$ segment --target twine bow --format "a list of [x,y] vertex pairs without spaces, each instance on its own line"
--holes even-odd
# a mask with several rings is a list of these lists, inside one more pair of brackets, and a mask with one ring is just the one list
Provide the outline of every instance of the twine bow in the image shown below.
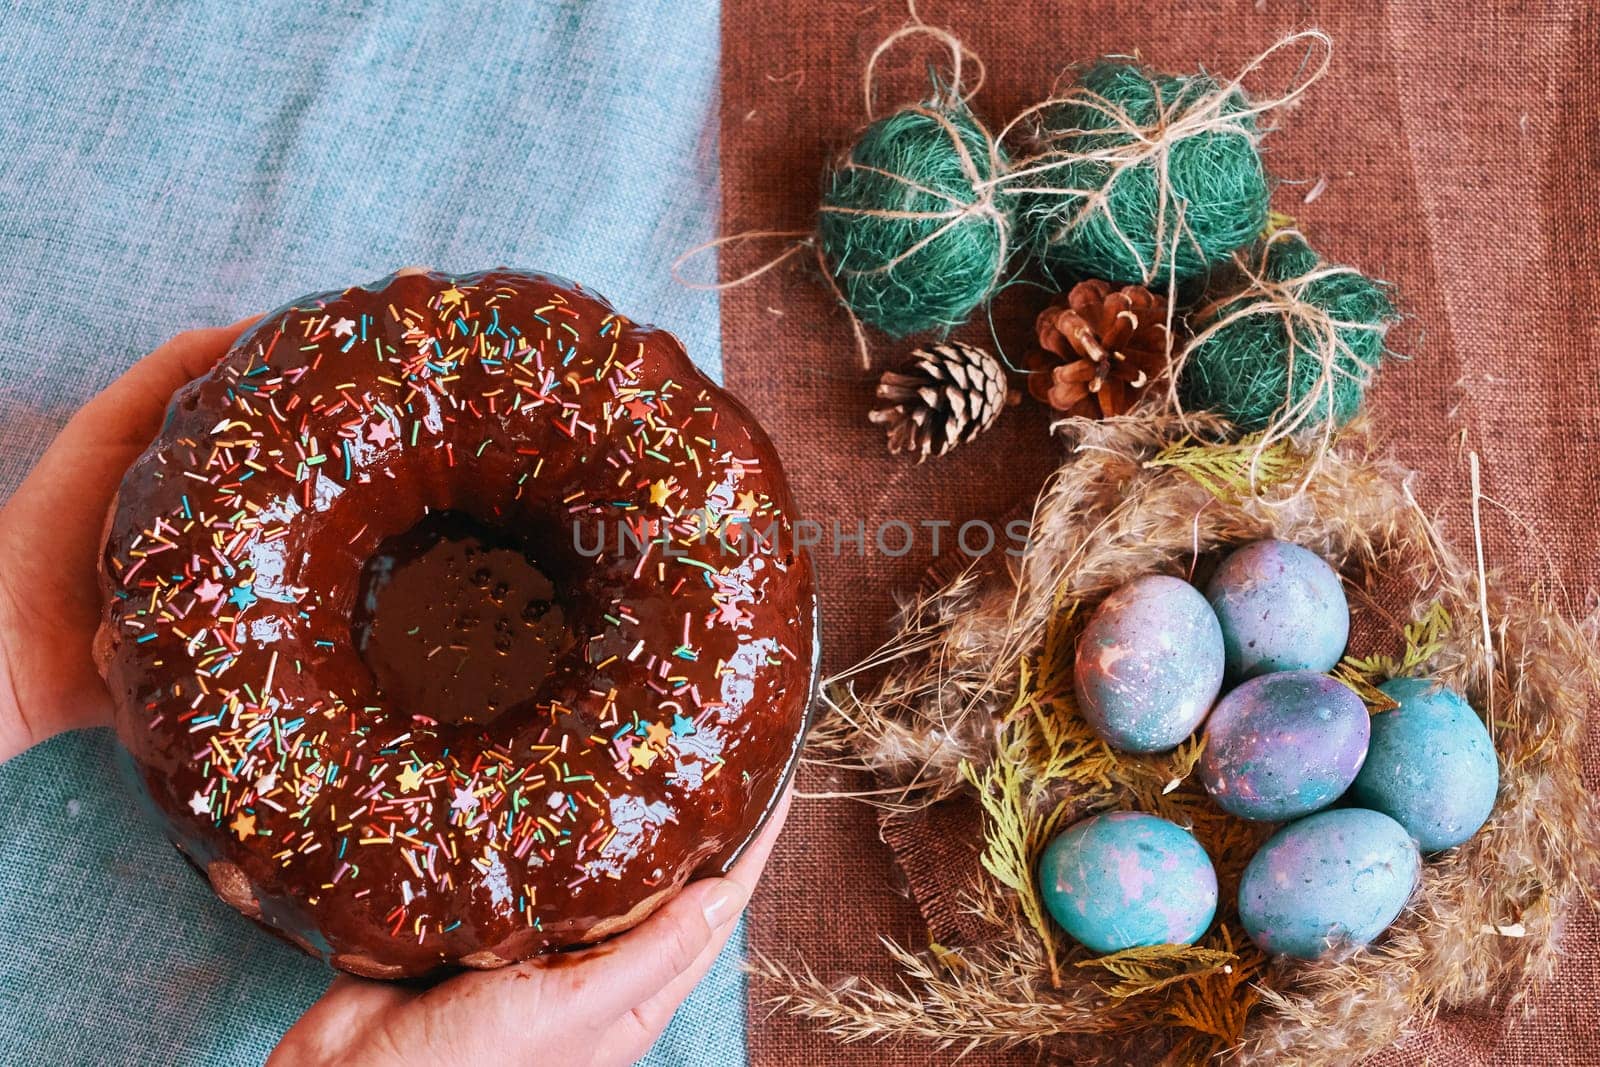
[[[1386,333],[1389,323],[1340,319],[1304,297],[1311,285],[1329,278],[1361,274],[1352,267],[1323,264],[1294,277],[1278,280],[1267,275],[1272,247],[1279,242],[1304,239],[1296,230],[1286,229],[1275,232],[1260,246],[1256,268],[1239,252],[1233,260],[1247,281],[1241,290],[1211,301],[1192,314],[1193,322],[1205,324],[1174,358],[1169,376],[1169,396],[1175,411],[1184,414],[1176,390],[1183,366],[1194,352],[1235,323],[1256,315],[1275,315],[1281,319],[1286,337],[1286,380],[1293,384],[1296,359],[1313,359],[1317,369],[1316,380],[1297,400],[1291,388],[1284,405],[1253,441],[1256,458],[1321,416],[1321,435],[1301,483],[1309,482],[1336,435],[1336,384],[1343,379],[1365,389],[1376,371],[1354,352],[1346,337],[1352,332]],[[1251,463],[1252,486],[1257,464]]]
[[[1022,125],[1070,105],[1105,118],[1105,124],[1048,130],[1039,135],[1040,150],[1023,158],[993,182],[1014,193],[1081,198],[1081,203],[1056,236],[1057,241],[1083,225],[1097,213],[1103,214],[1112,233],[1139,265],[1146,286],[1155,282],[1162,271],[1164,249],[1169,273],[1179,241],[1187,239],[1199,253],[1200,247],[1173,192],[1170,175],[1170,151],[1179,142],[1203,134],[1236,134],[1257,142],[1262,134],[1254,125],[1255,118],[1295,102],[1330,69],[1333,42],[1326,33],[1312,29],[1286,36],[1252,59],[1232,80],[1199,97],[1189,98],[1180,92],[1167,101],[1152,79],[1152,97],[1160,105],[1154,121],[1141,125],[1120,105],[1081,85],[1026,108],[1002,129],[997,139],[1002,144]],[[1154,169],[1157,198],[1153,242],[1156,252],[1153,262],[1120,227],[1110,207],[1110,192],[1124,172],[1146,165]],[[1234,97],[1243,94],[1245,82],[1275,55],[1302,43],[1319,58],[1315,66],[1279,95],[1243,96],[1251,102],[1239,106]],[[1105,181],[1089,188],[1035,183],[1031,179],[1088,163],[1105,164]],[[1086,136],[1109,139],[1115,143],[1083,150],[1066,147]]]

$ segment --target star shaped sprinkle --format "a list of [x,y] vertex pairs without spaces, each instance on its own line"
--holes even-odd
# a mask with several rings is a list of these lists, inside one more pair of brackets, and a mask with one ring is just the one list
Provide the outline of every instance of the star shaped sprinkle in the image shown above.
[[246,609],[257,602],[258,598],[253,591],[253,586],[250,582],[235,587],[228,595],[228,602],[241,610]]
[[465,293],[453,286],[452,287],[440,293],[440,298],[441,306],[447,306],[465,301]]
[[661,506],[666,504],[673,491],[665,479],[652,482],[650,493],[650,500],[652,505]]
[[647,734],[648,740],[650,744],[664,749],[672,738],[672,731],[665,723],[653,722],[648,725]]
[[421,786],[423,778],[423,770],[415,764],[409,764],[401,772],[397,780],[398,787],[401,791],[409,793],[414,792]]
[[390,422],[385,420],[375,423],[369,427],[367,435],[370,442],[377,446],[381,447],[396,439],[396,434]]
[[657,757],[656,750],[647,745],[638,745],[633,747],[630,754],[633,765],[643,769],[648,769]]
[[752,616],[737,604],[730,602],[724,602],[718,605],[717,622],[722,625],[737,627],[749,624],[752,620]]
[[205,603],[215,603],[222,595],[226,588],[220,584],[207,577],[195,590],[195,594],[198,600]]
[[479,800],[470,788],[459,788],[454,791],[454,798],[451,804],[452,811],[470,812],[477,808]]
[[748,515],[754,515],[761,505],[753,492],[747,490],[739,494],[736,508]]
[[255,826],[256,816],[242,811],[238,812],[229,827],[237,836],[241,842],[256,833]]
[[206,815],[210,814],[210,804],[207,798],[197,791],[196,791],[188,802],[192,812],[198,815]]
[[348,337],[353,335],[356,323],[347,317],[343,317],[333,324],[332,331],[336,337]]
[[681,713],[674,716],[672,731],[674,735],[681,738],[695,733],[696,729],[694,720]]
[[255,789],[258,795],[263,796],[271,793],[277,787],[277,776],[276,771],[270,771],[256,781],[255,785]]
[[626,402],[624,406],[629,417],[638,421],[645,421],[654,410],[654,405],[642,398],[636,398]]

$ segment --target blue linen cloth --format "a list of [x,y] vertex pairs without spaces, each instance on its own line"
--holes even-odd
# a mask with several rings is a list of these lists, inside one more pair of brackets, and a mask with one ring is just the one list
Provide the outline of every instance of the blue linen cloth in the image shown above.
[[[719,11],[714,3],[631,0],[507,4],[476,0],[373,0],[363,3],[113,0],[23,4],[0,9],[0,493],[9,494],[75,408],[148,349],[187,326],[225,323],[309,292],[372,280],[408,263],[462,271],[508,263],[581,279],[631,316],[673,329],[708,373],[720,375],[718,301],[672,284],[666,267],[682,251],[711,237],[716,222],[716,93]],[[258,1063],[331,979],[329,969],[262,933],[217,901],[122,791],[108,731],[63,735],[0,768],[0,1063]],[[742,931],[646,1063],[719,1066],[745,1063]]]

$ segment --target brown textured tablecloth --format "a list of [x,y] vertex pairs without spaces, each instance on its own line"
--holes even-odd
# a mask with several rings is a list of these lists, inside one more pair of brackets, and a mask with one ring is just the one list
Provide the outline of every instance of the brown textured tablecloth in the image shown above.
[[[1318,25],[1335,38],[1333,69],[1265,140],[1270,171],[1285,182],[1274,199],[1329,257],[1394,281],[1407,318],[1391,342],[1413,360],[1385,368],[1371,406],[1394,453],[1422,473],[1416,493],[1462,547],[1468,543],[1466,449],[1481,453],[1489,504],[1485,516],[1489,561],[1510,584],[1558,583],[1572,612],[1588,612],[1600,570],[1600,158],[1600,13],[1580,2],[1382,4],[1356,2],[1115,3],[1096,0],[922,4],[923,19],[952,29],[987,62],[989,78],[975,106],[994,125],[1042,95],[1063,66],[1107,53],[1134,54],[1163,69],[1231,72],[1287,32]],[[998,518],[1029,501],[1057,457],[1037,411],[1008,416],[988,438],[944,460],[919,467],[889,460],[878,431],[866,424],[871,377],[858,369],[847,320],[804,266],[788,266],[725,294],[723,325],[726,380],[765,420],[782,449],[806,514],[853,530],[857,521]],[[809,227],[824,162],[863,120],[860,71],[874,45],[905,20],[906,8],[890,0],[724,0],[721,148],[724,232]],[[927,926],[869,808],[841,799],[801,799],[753,907],[753,949],[829,976],[890,974],[878,936],[924,944]],[[1559,978],[1539,998],[1534,1019],[1517,1024],[1493,1012],[1448,1014],[1383,1057],[1394,1064],[1600,1064],[1600,924],[1587,911],[1571,918]],[[846,667],[888,635],[895,594],[913,588],[930,558],[926,539],[907,556],[820,556],[828,668]],[[757,980],[752,987],[751,1055],[757,1065],[946,1063],[954,1055],[917,1045],[847,1047],[761,1004],[774,990]],[[1001,340],[1020,349],[1039,294],[1013,290],[995,318]],[[808,771],[801,788],[812,794],[860,787],[863,783]],[[965,1063],[1033,1063],[1031,1052],[970,1055]],[[901,357],[910,346],[873,336],[879,364]],[[1590,779],[1600,781],[1600,744],[1589,745]],[[972,842],[941,838],[958,857]],[[730,254],[725,276],[749,264]],[[916,92],[909,76],[885,87]],[[926,891],[927,864],[910,874]],[[920,893],[937,923],[941,906]],[[987,340],[986,325],[960,335]]]

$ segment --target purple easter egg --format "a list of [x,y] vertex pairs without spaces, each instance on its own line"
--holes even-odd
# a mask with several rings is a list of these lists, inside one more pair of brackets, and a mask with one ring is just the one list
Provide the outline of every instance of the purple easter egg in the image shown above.
[[1280,828],[1252,857],[1241,879],[1238,902],[1241,921],[1252,940],[1266,952],[1314,960],[1368,944],[1391,925],[1404,908],[1420,876],[1420,853],[1405,828],[1387,816],[1367,809],[1343,808],[1318,813]]
[[1220,689],[1224,662],[1222,633],[1210,605],[1194,586],[1173,576],[1151,575],[1124,585],[1105,599],[1088,621],[1077,645],[1074,680],[1079,710],[1103,740],[1116,749],[1132,752],[1156,752],[1174,748],[1200,725]]
[[1218,618],[1224,637],[1228,679],[1240,680],[1272,672],[1296,670],[1328,671],[1338,663],[1348,640],[1350,609],[1338,574],[1323,558],[1296,544],[1275,540],[1263,540],[1238,548],[1223,561],[1206,587],[1206,595]]
[[1139,812],[1112,812],[1085,818],[1059,834],[1043,851],[1038,872],[1042,899],[1049,913],[1067,933],[1094,952],[1111,953],[1138,946],[1193,943],[1203,935],[1215,915],[1219,888],[1211,860],[1199,842],[1187,831],[1165,819]]
[[1334,678],[1308,670],[1263,675],[1238,686],[1217,703],[1207,724],[1200,768],[1203,782],[1217,804],[1231,814],[1252,820],[1283,821],[1316,811],[1338,800],[1358,774],[1366,757],[1370,734],[1370,715],[1357,693]]

